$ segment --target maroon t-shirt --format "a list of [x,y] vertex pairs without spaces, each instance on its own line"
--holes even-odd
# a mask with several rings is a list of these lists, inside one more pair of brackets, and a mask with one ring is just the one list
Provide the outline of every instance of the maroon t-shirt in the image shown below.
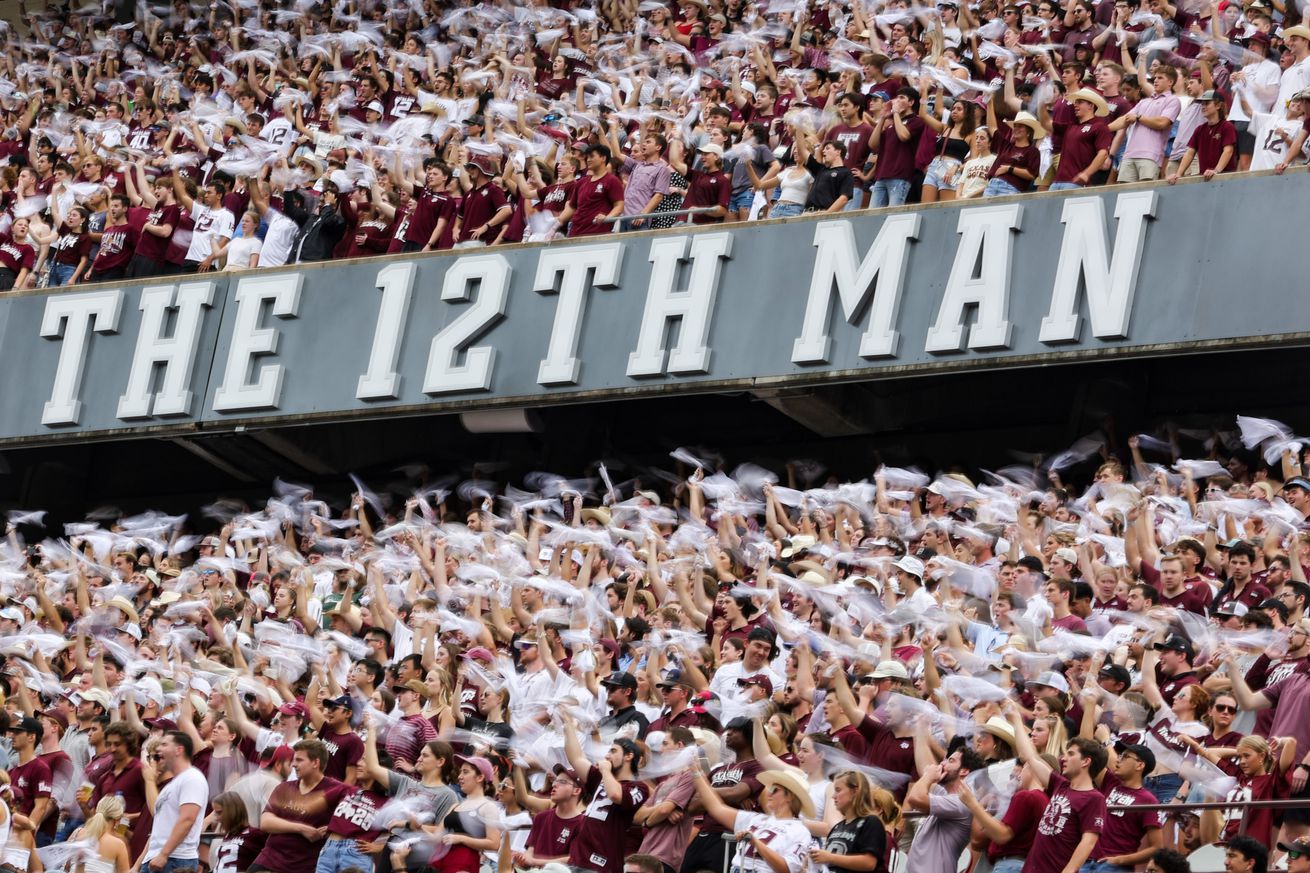
[[1088,631],[1086,624],[1080,617],[1072,613],[1062,618],[1052,620],[1052,627],[1065,630],[1072,633],[1086,634]]
[[[1290,786],[1288,770],[1254,777],[1239,774],[1237,784],[1224,798],[1233,801],[1286,799],[1290,796]],[[1236,807],[1225,810],[1226,822],[1222,837],[1225,842],[1237,836],[1242,820],[1246,819],[1245,833],[1267,846],[1272,844],[1274,817],[1277,811],[1271,808],[1250,808]]]
[[1182,690],[1188,686],[1197,684],[1201,681],[1194,671],[1189,671],[1165,678],[1157,665],[1157,679],[1162,697],[1168,706],[1172,706],[1173,701]]
[[[754,800],[764,788],[758,777],[763,768],[758,760],[750,760],[718,765],[709,774],[710,785],[717,789],[734,787],[744,782],[749,786],[747,800],[738,804],[738,809],[755,810]],[[724,833],[728,830],[711,817],[707,816],[704,820],[700,829],[702,833]]]
[[93,263],[92,272],[93,276],[124,267],[130,262],[136,250],[138,231],[128,223],[104,228],[99,250]]
[[[356,789],[337,780],[324,777],[312,791],[302,794],[298,781],[280,783],[273,791],[264,810],[285,820],[315,828],[326,827],[330,824],[333,813],[341,799]],[[282,873],[313,873],[323,840],[312,841],[297,833],[277,833],[269,835],[264,847],[255,860],[255,864]]]
[[599,768],[593,766],[589,771],[585,795],[595,793],[579,821],[580,827],[570,847],[569,865],[606,873],[621,873],[625,854],[627,831],[631,827],[634,814],[650,795],[650,788],[646,783],[636,780],[620,781],[620,797],[609,798],[602,784]]
[[500,229],[490,226],[481,237],[474,237],[473,232],[489,222],[507,202],[504,192],[494,184],[488,182],[466,193],[462,201],[460,211],[461,217],[460,242],[479,241],[489,243],[495,240]]
[[989,859],[995,862],[1003,858],[1024,858],[1029,854],[1037,831],[1038,824],[1048,803],[1048,798],[1045,792],[1033,789],[1016,792],[1001,822],[1012,829],[1013,837],[1007,844],[989,843],[987,852]]
[[[1237,137],[1234,125],[1225,119],[1216,124],[1203,124],[1194,131],[1188,144],[1189,148],[1195,149],[1199,173],[1204,173],[1217,167],[1224,148],[1236,145]],[[1235,150],[1222,172],[1231,172],[1236,169]]]
[[252,828],[247,828],[238,834],[217,840],[211,850],[212,873],[243,873],[250,867],[263,849],[268,837],[265,832]]
[[325,775],[338,780],[344,780],[350,767],[352,767],[363,757],[364,749],[363,741],[352,730],[341,734],[320,733],[319,738],[325,745],[329,753],[329,761],[324,771]]
[[544,810],[535,815],[525,844],[537,858],[567,858],[570,853],[570,846],[580,827],[582,820],[581,814],[568,818],[561,818],[554,808]]
[[139,232],[135,252],[142,257],[157,262],[163,262],[171,240],[169,236],[159,237],[144,231],[145,224],[178,227],[182,209],[176,205],[157,204],[154,208],[134,207],[129,209],[129,225]]
[[869,139],[873,132],[872,126],[866,123],[851,126],[840,123],[831,128],[825,138],[825,142],[837,141],[843,144],[846,150],[844,165],[851,170],[861,170],[868,161],[870,153]]
[[[713,173],[694,169],[690,170],[688,194],[684,203],[685,208],[713,207],[720,206],[726,209],[729,205],[731,193],[731,181],[729,176],[721,170]],[[725,218],[699,214],[691,217],[694,224],[715,224],[723,222]]]
[[596,220],[609,214],[624,198],[624,187],[619,178],[612,173],[607,173],[598,180],[587,176],[575,181],[569,200],[575,211],[570,224],[569,237],[606,234],[613,231],[613,224],[601,223]]
[[[74,765],[69,755],[60,749],[56,751],[39,755],[40,760],[44,761],[51,773],[51,790],[63,796],[74,775]],[[39,832],[53,838],[57,831],[59,816],[59,811],[55,808],[43,821]]]
[[1057,182],[1073,182],[1076,176],[1088,168],[1100,150],[1108,151],[1113,142],[1114,134],[1108,128],[1104,119],[1094,118],[1086,123],[1075,123],[1068,128],[1065,134],[1060,162],[1055,180]]
[[[1162,813],[1131,810],[1107,811],[1105,827],[1091,858],[1100,858],[1135,853],[1141,848],[1143,837],[1148,829],[1163,827]],[[1126,788],[1113,773],[1107,773],[1102,786],[1107,807],[1158,804],[1158,798],[1146,788]]]
[[387,802],[389,796],[371,789],[355,791],[343,797],[332,812],[331,819],[327,827],[329,833],[353,840],[365,840],[371,842],[377,839],[384,831],[372,827],[377,810]]
[[902,141],[896,130],[894,122],[890,119],[885,120],[878,146],[878,158],[875,170],[875,179],[879,181],[892,179],[899,180],[911,180],[916,170],[916,158],[920,139],[925,127],[923,120],[917,116],[912,116],[902,121],[910,134],[909,140]]
[[415,206],[408,218],[407,226],[403,237],[404,241],[421,245],[426,245],[440,220],[445,218],[446,224],[436,245],[437,249],[447,249],[453,246],[454,240],[455,203],[450,196],[442,192],[435,192],[416,186],[413,192]]
[[71,230],[65,225],[61,225],[59,238],[50,246],[54,253],[54,262],[65,266],[76,266],[84,257],[88,257],[93,246],[93,242],[86,230],[75,232]]
[[570,200],[571,195],[578,179],[563,183],[557,183],[538,190],[539,199],[536,208],[541,211],[547,211],[557,215],[562,212]]
[[[865,761],[877,767],[891,771],[910,775],[912,783],[918,777],[913,748],[913,741],[909,738],[898,738],[890,728],[867,714],[857,727],[866,742]],[[898,802],[902,803],[907,785],[903,786],[894,792]]]
[[0,234],[0,265],[18,274],[24,269],[31,270],[35,259],[35,250],[31,245],[24,243],[15,243],[9,234]]
[[[1250,667],[1246,676],[1246,681],[1251,689],[1258,691],[1276,684],[1296,673],[1307,672],[1310,668],[1310,659],[1305,658],[1293,659],[1281,659],[1275,664],[1263,652]],[[1258,711],[1255,726],[1252,733],[1259,736],[1268,737],[1273,723],[1275,712],[1272,707]]]
[[[39,756],[35,756],[25,764],[18,764],[10,768],[9,773],[14,801],[14,811],[30,817],[38,798],[50,797],[53,787],[52,773],[48,764]],[[52,810],[48,815],[58,819],[58,810]]]
[[[349,239],[350,245],[346,257],[367,257],[386,253],[390,242],[391,224],[385,220],[380,218],[375,220],[362,221],[358,223]],[[365,240],[361,243],[356,240],[360,235]]]
[[1080,791],[1071,789],[1069,781],[1060,773],[1051,773],[1046,791],[1049,800],[1038,825],[1032,848],[1024,867],[1025,873],[1061,873],[1068,863],[1084,834],[1103,832],[1106,820],[1106,804],[1104,796],[1097,790]]
[[1051,138],[1053,154],[1061,154],[1066,133],[1071,126],[1078,122],[1072,104],[1062,97],[1054,102],[1050,112],[1052,124]]
[[[989,171],[989,178],[998,178],[1013,186],[1021,193],[1029,191],[1039,173],[1041,158],[1039,149],[1034,145],[1019,147],[1013,143],[1009,127],[1002,124],[994,136],[993,149],[996,157]],[[1012,168],[1024,169],[1031,174],[1031,178],[1023,179],[1010,172],[998,174],[997,169],[1007,165]]]
[[112,764],[103,772],[98,781],[94,783],[91,802],[93,808],[103,797],[121,793],[125,802],[125,810],[128,815],[138,814],[132,826],[132,836],[129,842],[129,855],[134,858],[139,857],[147,845],[154,815],[146,802],[145,786],[139,759],[132,758],[121,773],[116,773]]

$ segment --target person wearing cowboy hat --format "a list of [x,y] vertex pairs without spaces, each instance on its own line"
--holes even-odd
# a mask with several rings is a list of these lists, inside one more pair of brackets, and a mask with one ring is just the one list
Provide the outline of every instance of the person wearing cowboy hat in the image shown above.
[[1089,185],[1094,175],[1108,165],[1109,153],[1114,137],[1105,120],[1110,114],[1109,105],[1100,94],[1090,88],[1082,88],[1070,94],[1068,100],[1072,104],[1076,120],[1066,131],[1062,147],[1060,166],[1050,190],[1067,190],[1080,188]]
[[1280,36],[1286,48],[1286,53],[1291,56],[1291,63],[1284,68],[1281,76],[1279,90],[1272,109],[1275,118],[1286,118],[1288,106],[1293,97],[1310,88],[1310,28],[1301,23],[1291,27],[1283,27]]
[[1013,759],[1015,755],[1015,736],[1013,728],[1006,719],[994,715],[979,727],[979,732],[973,738],[973,750],[988,764]]
[[743,873],[772,873],[780,863],[797,870],[804,865],[812,837],[802,819],[816,819],[816,813],[805,776],[798,770],[789,768],[761,772],[757,778],[763,787],[760,799],[761,812],[748,812],[728,805],[712,787],[703,774],[695,773],[696,791],[707,815],[730,831],[742,837],[738,846],[738,857],[733,866]]
[[940,763],[933,763],[927,730],[915,733],[916,758],[920,761],[920,777],[910,786],[905,799],[905,809],[927,814],[914,836],[909,854],[907,868],[918,873],[954,873],[960,856],[969,841],[973,816],[961,796],[965,778],[970,773],[985,768],[985,763],[976,752],[962,745]]

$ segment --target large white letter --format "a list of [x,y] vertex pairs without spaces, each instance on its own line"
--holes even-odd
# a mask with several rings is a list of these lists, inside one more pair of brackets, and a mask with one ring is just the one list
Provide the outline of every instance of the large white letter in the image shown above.
[[997,206],[967,209],[960,213],[957,228],[961,238],[936,320],[926,335],[925,349],[930,352],[960,351],[966,306],[977,306],[977,315],[969,333],[968,345],[970,349],[1008,348],[1012,326],[1008,320],[1012,233],[1020,228],[1023,205],[1015,203]]
[[[445,275],[441,297],[442,301],[453,302],[470,300],[470,284],[479,283],[477,298],[469,308],[440,331],[432,341],[423,391],[428,394],[490,390],[496,350],[490,346],[465,348],[504,316],[512,267],[503,255],[463,256],[453,264]],[[465,364],[457,364],[457,357],[464,351]]]
[[868,328],[862,336],[858,355],[867,358],[895,356],[899,335],[894,329],[907,261],[908,242],[919,235],[920,217],[916,212],[890,216],[883,223],[874,242],[861,262],[856,262],[856,247],[852,225],[846,220],[823,222],[816,225],[813,244],[817,249],[801,335],[793,344],[792,361],[799,364],[829,363],[831,341],[828,330],[833,286],[837,286],[842,312],[849,323],[856,324],[872,291],[873,297]]
[[[186,415],[190,410],[194,393],[190,389],[204,309],[213,305],[214,282],[193,282],[180,285],[175,301],[173,285],[149,286],[141,292],[139,308],[143,313],[127,387],[117,406],[117,416],[121,419],[140,419],[155,416]],[[162,365],[161,391],[155,393],[150,390],[155,365]],[[178,309],[172,338],[164,336],[169,309]]]
[[[576,384],[580,368],[578,355],[579,338],[589,287],[606,288],[614,287],[617,282],[624,248],[622,243],[616,243],[578,247],[546,249],[541,252],[533,287],[540,294],[554,294],[556,276],[562,272],[558,302],[546,357],[540,363],[537,380],[542,385]],[[587,280],[590,272],[593,276],[589,285]]]
[[78,423],[82,404],[79,395],[91,331],[107,334],[117,332],[122,305],[123,291],[116,289],[79,294],[52,296],[47,300],[41,327],[41,336],[48,338],[63,338],[50,399],[44,406],[41,422],[46,425],[74,425]]
[[272,364],[259,367],[256,380],[251,382],[256,357],[276,353],[280,332],[275,328],[260,328],[260,317],[264,302],[271,301],[273,315],[285,319],[297,317],[303,274],[292,273],[265,277],[240,279],[234,298],[238,308],[233,324],[223,382],[214,397],[213,410],[222,412],[277,408],[285,373],[282,364]]
[[417,265],[411,261],[392,264],[382,268],[377,275],[376,285],[383,293],[371,348],[368,371],[358,379],[356,397],[361,400],[396,399],[399,395],[400,375],[397,370],[401,336],[406,322]]
[[[712,313],[718,287],[721,261],[730,257],[733,236],[727,231],[694,235],[689,252],[692,262],[688,289],[682,292],[674,289],[680,262],[686,257],[688,236],[657,237],[651,241],[649,257],[652,267],[637,347],[629,357],[626,374],[631,377],[662,375],[666,373],[691,374],[708,372],[711,353],[708,343]],[[665,323],[680,318],[678,334],[665,368],[666,351],[664,345]]]
[[1104,340],[1127,337],[1137,275],[1145,240],[1146,219],[1153,218],[1156,205],[1156,191],[1137,191],[1119,195],[1116,199],[1115,214],[1117,225],[1113,255],[1107,259],[1104,210],[1100,197],[1075,198],[1065,201],[1062,217],[1065,228],[1049,313],[1042,321],[1039,338],[1044,344],[1077,341],[1080,333],[1079,292],[1085,286],[1093,335]]

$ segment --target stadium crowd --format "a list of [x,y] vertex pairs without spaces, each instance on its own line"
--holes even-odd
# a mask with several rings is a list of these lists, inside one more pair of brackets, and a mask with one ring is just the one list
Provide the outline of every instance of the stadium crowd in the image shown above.
[[[688,221],[703,224],[1164,178],[1286,168],[1304,162],[1310,110],[1310,5],[1291,0],[951,0],[921,7],[902,0],[608,0],[526,4],[291,0],[51,6],[5,29],[0,81],[3,135],[0,145],[0,289],[32,287],[591,235]],[[119,7],[136,10],[135,19],[115,24]]]
[[[954,873],[963,860],[996,873],[1182,873],[1196,871],[1310,871],[1310,583],[1308,446],[1277,421],[1239,417],[1236,429],[1132,436],[1123,462],[1101,434],[1041,461],[967,474],[880,466],[870,480],[840,483],[813,460],[789,462],[781,476],[748,462],[731,469],[707,451],[676,450],[677,472],[643,467],[621,482],[601,463],[583,480],[531,472],[519,484],[436,478],[418,466],[376,492],[353,476],[353,494],[336,507],[308,488],[280,481],[263,507],[222,499],[204,508],[200,525],[155,511],[128,517],[110,510],[45,534],[43,512],[12,510],[1,556],[0,850],[6,871],[344,873],[348,871],[679,873]],[[1283,809],[1243,803],[1301,798]],[[1064,479],[1082,469],[1087,488]]]

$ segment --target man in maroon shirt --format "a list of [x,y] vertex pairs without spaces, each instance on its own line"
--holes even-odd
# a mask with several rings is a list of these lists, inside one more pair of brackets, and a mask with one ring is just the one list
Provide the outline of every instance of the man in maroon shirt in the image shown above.
[[134,253],[127,269],[127,278],[146,278],[162,275],[167,269],[166,255],[174,231],[180,224],[181,210],[176,203],[171,181],[162,178],[156,181],[151,196],[146,195],[147,180],[141,165],[128,165],[125,175],[129,198],[134,202],[148,204],[128,209],[128,222],[138,235]]
[[[1107,872],[1111,869],[1131,869],[1149,859],[1153,852],[1163,846],[1163,815],[1159,812],[1122,810],[1108,812],[1105,827],[1092,856],[1094,870]],[[1155,756],[1146,745],[1116,743],[1117,758],[1112,768],[1107,769],[1100,787],[1105,796],[1106,807],[1152,805],[1158,803],[1156,796],[1142,786],[1143,779],[1155,768]]]
[[919,95],[915,89],[903,86],[891,100],[883,105],[881,116],[871,135],[870,144],[877,152],[871,208],[901,205],[908,201],[916,168],[915,163],[919,144],[925,125],[918,115]]
[[41,723],[36,719],[29,716],[23,716],[12,723],[9,730],[12,746],[18,762],[8,770],[13,799],[13,812],[27,817],[38,830],[36,842],[40,848],[52,843],[53,834],[47,838],[41,828],[46,819],[52,816],[57,820],[59,814],[51,795],[53,787],[50,768],[37,752],[44,733]]
[[99,249],[91,269],[90,281],[114,281],[125,277],[128,265],[135,254],[138,232],[128,221],[129,198],[125,195],[116,194],[111,198]]
[[129,856],[137,859],[147,847],[153,820],[152,809],[147,803],[141,760],[138,756],[139,738],[129,724],[120,721],[110,724],[105,730],[105,743],[111,758],[111,765],[104,770],[94,784],[89,806],[93,809],[103,797],[121,794],[125,802],[126,815],[132,818],[132,834],[129,840]]
[[354,775],[355,765],[362,759],[364,752],[363,740],[351,729],[352,699],[349,694],[343,694],[338,697],[323,701],[323,722],[318,730],[318,739],[323,742],[329,753],[329,761],[324,772],[326,776],[351,784],[355,782]]
[[538,867],[551,862],[567,863],[571,844],[581,825],[583,782],[576,772],[557,764],[549,795],[552,806],[535,814],[523,851],[515,855],[516,864],[529,867]]
[[1157,673],[1157,679],[1162,697],[1168,705],[1172,705],[1175,697],[1188,685],[1199,684],[1199,679],[1193,667],[1195,652],[1190,640],[1179,634],[1168,634],[1163,641],[1154,644],[1154,648],[1161,653]]
[[495,243],[501,227],[512,217],[513,208],[509,204],[503,191],[494,183],[492,178],[496,171],[493,157],[486,155],[475,155],[464,166],[465,175],[459,180],[465,192],[460,205],[460,217],[458,243],[459,247],[473,247]]
[[1110,114],[1109,106],[1103,97],[1095,91],[1083,88],[1069,96],[1077,120],[1065,133],[1060,164],[1050,191],[1076,189],[1092,184],[1093,175],[1108,166],[1110,150],[1114,137],[1105,120]]
[[579,829],[570,846],[569,865],[601,873],[621,873],[628,833],[636,811],[650,796],[651,786],[637,778],[642,752],[636,742],[625,738],[615,740],[601,760],[593,766],[582,748],[572,717],[565,715],[565,752],[570,764],[578,774],[592,798],[581,818]]
[[313,873],[335,809],[343,798],[353,792],[352,787],[322,774],[329,757],[325,744],[316,740],[302,740],[294,745],[293,770],[297,779],[277,785],[270,796],[260,819],[260,829],[269,834],[266,844],[250,868],[250,872],[265,870],[275,873]]
[[623,214],[624,190],[622,182],[611,170],[611,152],[605,145],[591,145],[585,151],[586,174],[576,182],[569,196],[569,200],[559,217],[559,225],[569,224],[568,237],[575,237],[611,233],[614,228],[613,223],[598,221],[602,218],[617,218]]
[[836,141],[842,143],[846,150],[844,164],[854,174],[856,181],[855,191],[847,205],[847,209],[858,209],[863,207],[864,192],[871,174],[866,174],[865,169],[870,159],[869,141],[873,134],[873,126],[862,120],[864,101],[863,96],[855,92],[848,92],[841,95],[835,103],[840,121],[830,128],[824,138],[824,142]]
[[402,252],[430,251],[451,248],[454,242],[455,204],[447,189],[451,173],[449,168],[437,158],[430,158],[424,162],[425,187],[415,186],[412,192],[414,205],[404,226]]

